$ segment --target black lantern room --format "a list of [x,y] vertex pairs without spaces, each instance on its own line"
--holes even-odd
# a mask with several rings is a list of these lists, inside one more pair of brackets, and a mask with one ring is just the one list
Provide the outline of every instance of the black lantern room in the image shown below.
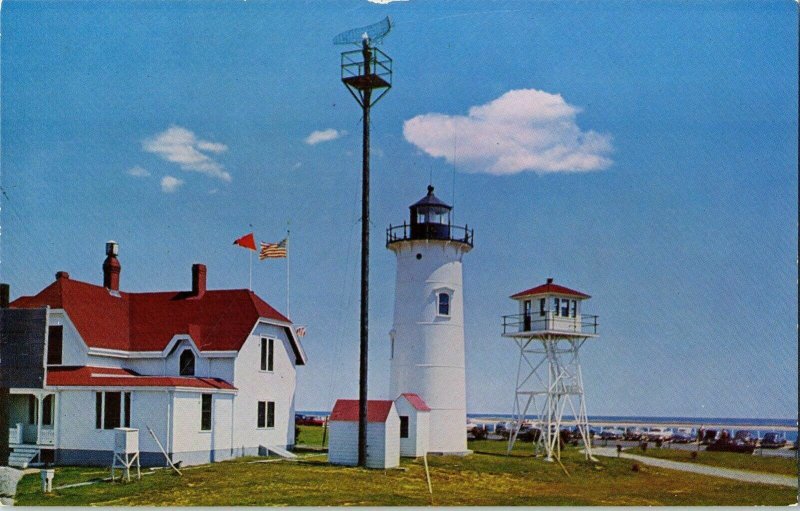
[[410,213],[410,222],[396,227],[390,226],[387,232],[387,246],[396,241],[421,240],[441,240],[461,242],[472,246],[473,233],[468,227],[454,226],[451,222],[451,212],[453,208],[435,196],[433,186],[429,185],[427,189],[427,195],[409,207]]

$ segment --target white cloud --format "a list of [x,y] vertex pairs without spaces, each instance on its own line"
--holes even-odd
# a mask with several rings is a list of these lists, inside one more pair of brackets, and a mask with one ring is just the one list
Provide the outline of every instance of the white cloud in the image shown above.
[[184,181],[178,178],[169,175],[165,176],[161,179],[161,186],[162,192],[167,193],[173,193],[177,191],[179,187],[183,185]]
[[609,167],[613,161],[607,156],[612,152],[611,136],[593,131],[582,131],[575,121],[580,109],[565,102],[561,95],[533,89],[510,90],[491,102],[470,108],[467,116],[432,113],[417,116],[404,122],[403,130],[405,138],[430,156],[444,158],[452,164],[455,144],[457,163],[467,171],[503,175],[529,171],[540,173],[596,171]]
[[166,130],[142,142],[142,146],[145,151],[157,154],[167,161],[179,164],[183,170],[197,172],[229,182],[232,178],[222,165],[210,157],[208,153],[218,154],[227,150],[227,146],[221,143],[198,139],[192,131],[179,126],[171,126]]
[[151,175],[149,171],[139,166],[135,166],[125,171],[128,175],[136,177],[147,177]]
[[302,167],[302,163],[301,162],[297,162],[292,166],[292,170],[297,170],[301,168]]
[[329,128],[329,129],[313,131],[304,141],[307,145],[315,145],[324,142],[333,141],[346,135],[348,131]]

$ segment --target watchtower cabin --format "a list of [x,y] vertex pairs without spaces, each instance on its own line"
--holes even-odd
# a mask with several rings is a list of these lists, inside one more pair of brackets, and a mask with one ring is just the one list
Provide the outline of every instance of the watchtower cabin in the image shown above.
[[597,315],[582,314],[582,302],[591,297],[587,294],[554,283],[552,278],[548,278],[545,284],[515,294],[510,297],[518,302],[518,314],[503,316],[503,337],[514,337],[593,337],[597,335]]

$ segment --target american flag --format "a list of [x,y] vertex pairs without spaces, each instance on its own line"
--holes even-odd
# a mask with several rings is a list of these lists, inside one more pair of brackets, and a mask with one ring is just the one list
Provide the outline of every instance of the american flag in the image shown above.
[[306,327],[304,326],[299,326],[301,327],[296,327],[295,332],[297,336],[302,338],[303,337],[306,335]]
[[260,243],[261,249],[259,255],[259,260],[263,260],[269,258],[287,258],[287,239],[284,239],[277,243],[266,243],[262,242]]

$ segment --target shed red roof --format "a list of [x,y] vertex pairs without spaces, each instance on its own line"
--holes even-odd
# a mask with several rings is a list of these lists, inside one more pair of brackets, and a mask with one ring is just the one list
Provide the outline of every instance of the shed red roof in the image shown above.
[[[359,400],[339,399],[336,402],[330,416],[329,421],[358,421],[359,417]],[[386,421],[394,401],[386,400],[368,400],[367,404],[368,408],[367,415],[368,422],[381,423]]]
[[549,278],[547,283],[519,292],[509,297],[513,299],[529,296],[544,294],[555,294],[573,296],[584,299],[586,298],[590,298],[590,295],[553,283]]
[[[111,292],[104,287],[61,277],[34,296],[21,297],[11,303],[10,307],[23,308],[49,307],[64,309],[87,345],[91,347],[129,351],[162,351],[174,336],[180,334],[190,334],[200,351],[218,351],[239,350],[260,317],[290,324],[290,321],[250,290],[210,290],[198,297],[189,292],[149,292],[143,293]],[[299,365],[304,363],[301,348],[293,333],[288,333]]]
[[184,376],[144,376],[128,369],[86,366],[76,367],[48,367],[47,378],[47,385],[52,386],[120,387],[185,387],[206,390],[237,390],[234,386],[222,379]]
[[429,411],[431,410],[422,398],[418,395],[414,393],[404,393],[400,395],[405,398],[416,410],[421,411]]

